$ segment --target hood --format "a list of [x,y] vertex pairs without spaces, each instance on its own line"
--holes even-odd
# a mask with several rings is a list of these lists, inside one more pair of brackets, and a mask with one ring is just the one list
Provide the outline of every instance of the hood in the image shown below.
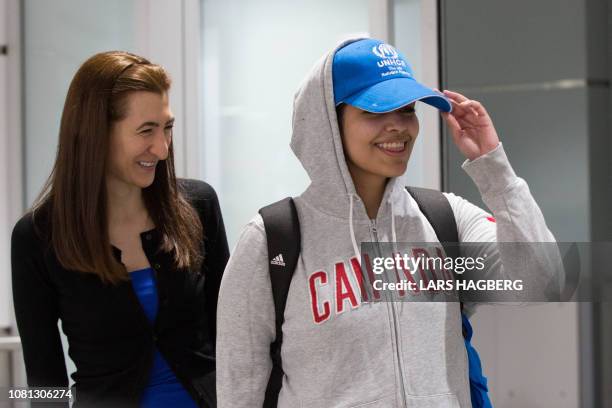
[[[325,213],[342,218],[354,217],[355,221],[369,220],[364,204],[358,196],[346,162],[337,118],[333,92],[332,67],[335,53],[343,46],[363,38],[354,38],[342,42],[318,61],[305,79],[294,97],[294,110],[293,114],[291,148],[308,174],[311,184],[302,196],[309,203]],[[401,191],[403,183],[399,181],[402,177],[395,177],[388,181],[376,219],[388,217],[390,212],[389,204],[391,197]],[[350,211],[351,201],[354,201],[354,212]]]

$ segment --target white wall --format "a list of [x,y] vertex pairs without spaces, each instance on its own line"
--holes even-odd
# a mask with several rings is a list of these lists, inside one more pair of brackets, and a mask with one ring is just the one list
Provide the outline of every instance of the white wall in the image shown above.
[[[0,328],[10,326],[10,305],[9,301],[10,297],[10,253],[10,233],[11,229],[10,198],[3,194],[0,197]],[[10,152],[9,145],[9,131],[7,122],[8,112],[7,65],[8,56],[4,55],[0,55],[0,192],[8,191],[9,181],[9,168],[4,164],[8,162]],[[7,8],[8,4],[6,0],[0,0],[0,46],[7,44],[8,40],[7,23]]]
[[[0,253],[3,264],[0,270],[1,287],[0,304],[0,313],[3,327],[10,326],[10,335],[16,334],[10,289],[10,249],[9,238],[13,225],[22,213],[23,189],[21,165],[22,146],[21,121],[21,53],[19,11],[19,0],[0,0],[0,30],[2,39],[0,43],[8,45],[8,54],[4,57],[0,57],[2,66],[0,77],[0,102],[0,157],[0,172],[2,180],[0,191],[0,205],[2,209],[0,219],[0,232],[3,238],[0,247]],[[7,353],[0,362],[0,384],[23,384],[25,376],[21,352],[13,352],[11,356]],[[13,370],[4,369],[12,366]]]

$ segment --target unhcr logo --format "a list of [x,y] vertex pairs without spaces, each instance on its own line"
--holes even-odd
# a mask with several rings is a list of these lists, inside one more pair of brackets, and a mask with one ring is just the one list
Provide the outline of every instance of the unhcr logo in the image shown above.
[[401,59],[396,49],[390,45],[384,43],[373,47],[372,52],[381,59],[377,61],[377,66],[381,68],[388,67],[393,70],[386,74],[402,74],[410,76],[409,73],[405,72],[404,68],[406,65],[405,61]]
[[373,47],[372,50],[373,53],[380,58],[387,59],[394,59],[398,58],[398,53],[395,49],[395,48],[390,45],[386,44],[383,43]]

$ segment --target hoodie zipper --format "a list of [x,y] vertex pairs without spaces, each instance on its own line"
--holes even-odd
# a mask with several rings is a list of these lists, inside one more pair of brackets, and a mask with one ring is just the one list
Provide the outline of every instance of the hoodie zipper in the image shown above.
[[[405,394],[405,389],[403,375],[403,371],[401,355],[399,345],[399,338],[397,326],[398,319],[397,314],[394,303],[393,299],[388,299],[388,296],[385,291],[385,296],[390,304],[392,313],[393,333],[395,341],[395,350],[398,363],[400,382],[401,396],[404,408],[407,404]],[[382,252],[380,247],[380,243],[377,232],[377,227],[375,219],[370,219],[370,225],[372,234],[377,245],[379,256],[382,256]]]

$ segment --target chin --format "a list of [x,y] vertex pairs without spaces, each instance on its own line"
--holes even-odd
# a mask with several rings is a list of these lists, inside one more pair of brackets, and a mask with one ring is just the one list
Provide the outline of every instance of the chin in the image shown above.
[[152,185],[154,181],[154,177],[149,177],[151,178],[135,178],[132,180],[132,184],[142,189],[146,188]]
[[394,166],[386,171],[385,177],[391,178],[395,177],[399,177],[403,175],[405,173],[407,168],[407,164],[402,164],[404,165]]
[[153,184],[154,180],[155,179],[151,179],[150,181],[145,182],[140,185],[140,187],[144,189],[144,188],[148,188],[149,187]]

